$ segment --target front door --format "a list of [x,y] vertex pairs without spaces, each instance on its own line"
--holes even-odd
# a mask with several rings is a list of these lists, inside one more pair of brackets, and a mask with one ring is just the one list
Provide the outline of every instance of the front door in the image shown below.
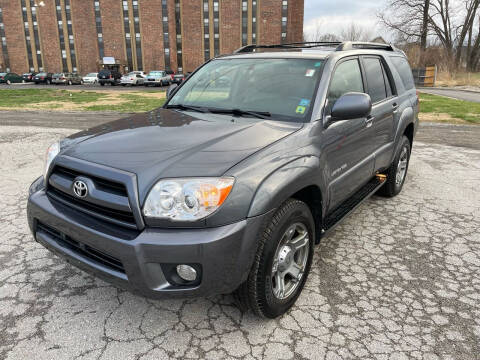
[[[374,161],[372,139],[373,135],[370,118],[359,118],[350,120],[336,121],[323,130],[322,138],[326,159],[327,168],[325,169],[328,186],[329,201],[327,207],[327,211],[332,210],[349,197],[373,176]],[[358,58],[348,58],[337,65],[332,77],[328,93],[325,114],[329,115],[337,99],[348,92],[366,92]]]

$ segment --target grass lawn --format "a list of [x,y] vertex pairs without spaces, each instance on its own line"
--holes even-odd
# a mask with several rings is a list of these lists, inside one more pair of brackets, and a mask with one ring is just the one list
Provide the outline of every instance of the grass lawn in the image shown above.
[[432,120],[431,115],[438,115],[439,121],[452,122],[466,122],[476,124],[480,124],[480,103],[471,102],[453,99],[441,96],[420,93],[420,99],[421,103],[420,105],[421,109],[420,120]]
[[125,112],[129,113],[136,112],[145,112],[159,107],[163,105],[165,101],[165,91],[114,91],[110,90],[94,91],[49,89],[18,89],[9,90],[0,90],[0,110],[16,110],[33,111],[37,110],[50,111],[106,111]]

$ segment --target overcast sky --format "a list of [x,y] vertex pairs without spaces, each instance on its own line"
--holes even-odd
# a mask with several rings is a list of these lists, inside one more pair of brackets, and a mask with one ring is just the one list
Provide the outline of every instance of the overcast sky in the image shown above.
[[373,30],[375,36],[378,33],[383,34],[382,28],[376,24],[378,24],[376,17],[376,12],[385,5],[386,0],[305,0],[305,19],[304,30],[307,34],[315,31],[316,24],[320,23],[324,29],[324,33],[334,33],[338,34],[345,26],[353,22]]

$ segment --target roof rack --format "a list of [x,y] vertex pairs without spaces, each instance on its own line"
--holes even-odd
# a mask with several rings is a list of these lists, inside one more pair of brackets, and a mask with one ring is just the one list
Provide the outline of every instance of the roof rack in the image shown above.
[[233,52],[236,53],[248,53],[255,52],[256,49],[307,49],[325,47],[333,48],[337,51],[343,51],[360,49],[381,50],[396,52],[403,52],[390,44],[385,44],[369,42],[356,42],[348,41],[346,42],[299,42],[270,45],[257,45],[253,44],[244,46]]
[[234,53],[244,53],[255,52],[256,49],[271,49],[275,48],[284,49],[300,49],[305,48],[328,47],[335,48],[343,44],[340,42],[296,42],[292,43],[288,43],[269,45],[257,45],[253,44],[244,46],[234,51]]

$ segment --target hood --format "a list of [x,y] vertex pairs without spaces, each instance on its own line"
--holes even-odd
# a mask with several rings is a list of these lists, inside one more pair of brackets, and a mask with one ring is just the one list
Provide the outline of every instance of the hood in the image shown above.
[[137,115],[102,125],[76,134],[66,139],[65,144],[72,143],[62,154],[137,174],[140,192],[148,191],[151,185],[160,178],[202,176],[221,176],[230,168],[250,155],[300,129],[304,124],[240,118],[231,121],[232,117],[221,115],[182,112],[161,108],[151,112]]

